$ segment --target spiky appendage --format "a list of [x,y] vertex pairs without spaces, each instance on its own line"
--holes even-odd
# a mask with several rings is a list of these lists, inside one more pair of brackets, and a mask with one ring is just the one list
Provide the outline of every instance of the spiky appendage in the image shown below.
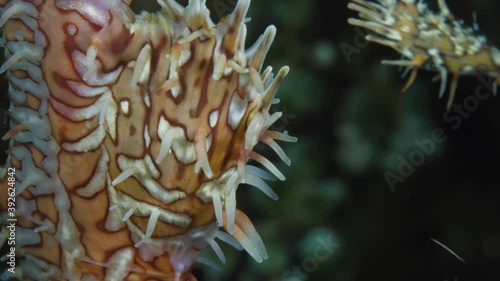
[[448,72],[451,74],[451,82],[447,104],[447,109],[451,107],[458,81],[460,75],[475,74],[481,75],[485,74],[496,78],[494,82],[494,94],[496,94],[496,88],[500,81],[500,50],[493,46],[488,45],[485,37],[478,34],[477,24],[472,27],[464,27],[462,21],[454,18],[444,0],[438,0],[440,11],[436,13],[430,10],[423,1],[409,0],[378,0],[380,4],[361,0],[353,0],[348,5],[349,9],[359,12],[360,19],[349,18],[348,22],[352,25],[363,27],[373,31],[378,35],[367,35],[366,40],[393,48],[406,58],[406,60],[381,61],[384,64],[405,67],[411,72],[409,79],[402,91],[406,91],[414,81],[418,71],[422,69],[438,71],[441,82],[439,97],[443,97],[446,88]]
[[[245,49],[246,25],[245,15],[251,1],[240,0],[234,11],[218,24],[212,23],[204,0],[191,0],[186,8],[171,0],[159,0],[162,10],[156,13],[133,14],[129,8],[130,0],[84,0],[80,1],[52,0],[0,0],[0,20],[6,57],[0,71],[5,72],[10,84],[12,128],[3,138],[10,139],[8,166],[16,167],[16,198],[18,269],[26,280],[193,280],[190,270],[197,263],[212,263],[199,257],[200,251],[210,246],[224,263],[225,258],[215,239],[221,240],[246,251],[258,262],[268,258],[264,244],[247,216],[236,208],[236,193],[240,182],[255,186],[273,199],[278,197],[262,179],[286,179],[272,162],[252,150],[259,141],[271,147],[287,165],[291,162],[276,141],[295,142],[296,138],[269,129],[282,113],[269,114],[277,89],[290,69],[283,67],[274,78],[270,67],[262,71],[263,61],[276,33],[274,26],[269,27],[252,47]],[[251,158],[271,172],[246,163]],[[6,210],[7,203],[1,195],[0,210]],[[5,178],[0,189],[5,190]],[[7,213],[2,212],[2,224]]]

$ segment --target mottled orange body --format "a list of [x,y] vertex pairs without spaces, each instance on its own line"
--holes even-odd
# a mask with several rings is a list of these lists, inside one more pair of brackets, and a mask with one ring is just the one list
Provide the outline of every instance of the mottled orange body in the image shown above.
[[[77,1],[59,0],[0,1],[2,30],[4,35],[7,60],[2,67],[10,81],[12,129],[5,137],[12,139],[8,166],[16,167],[16,210],[18,228],[27,236],[18,243],[20,266],[19,275],[26,280],[183,280],[191,278],[190,269],[199,262],[199,252],[210,245],[224,262],[224,256],[214,239],[218,238],[246,250],[258,261],[267,258],[264,245],[248,218],[236,208],[235,193],[240,182],[256,186],[274,198],[274,194],[261,178],[272,178],[266,172],[245,163],[252,158],[283,180],[283,176],[270,161],[251,150],[259,140],[270,145],[288,165],[290,161],[273,140],[296,141],[292,136],[267,130],[281,113],[268,114],[278,86],[288,71],[285,66],[273,80],[270,67],[260,74],[264,57],[274,37],[275,29],[271,26],[252,48],[245,50],[246,27],[243,21],[250,1],[240,1],[231,15],[216,25],[211,22],[203,0],[191,1],[186,8],[171,0],[159,1],[163,11],[136,15],[127,7],[130,1],[110,0],[91,0]],[[7,210],[6,200],[0,201],[0,210]],[[219,231],[221,225],[229,234]]]

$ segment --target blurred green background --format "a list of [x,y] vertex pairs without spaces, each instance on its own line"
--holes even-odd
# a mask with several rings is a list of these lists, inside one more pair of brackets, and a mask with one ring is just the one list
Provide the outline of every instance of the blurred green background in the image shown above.
[[[256,263],[249,255],[221,244],[228,261],[217,271],[202,265],[193,270],[199,281],[214,280],[250,281],[255,280],[284,281],[320,280],[353,281],[381,280],[390,281],[416,280],[435,281],[490,281],[500,280],[500,133],[500,96],[487,98],[456,127],[444,117],[446,100],[438,99],[439,83],[431,82],[435,74],[421,72],[413,86],[405,93],[400,92],[406,81],[401,78],[397,68],[379,65],[380,59],[399,59],[399,54],[385,47],[367,43],[359,36],[365,32],[348,25],[346,19],[357,15],[346,8],[348,1],[275,0],[271,1],[253,0],[248,16],[252,19],[248,24],[248,47],[253,43],[269,24],[275,24],[279,32],[265,62],[277,71],[282,65],[290,65],[291,71],[277,95],[281,102],[273,107],[273,111],[283,111],[284,115],[275,125],[275,129],[285,129],[300,140],[296,143],[282,145],[292,160],[291,168],[283,164],[277,164],[288,180],[268,183],[281,198],[276,203],[253,187],[240,186],[238,193],[238,207],[249,216],[267,246],[269,259],[261,264]],[[500,2],[491,0],[448,1],[452,13],[470,25],[475,10],[482,31],[494,45],[500,46],[499,20]],[[421,160],[411,173],[391,188],[383,174],[389,172],[397,174],[402,161],[408,161],[422,150],[416,143],[431,139],[434,129],[441,129],[448,138],[442,143],[435,143],[435,149]],[[460,79],[455,103],[460,105],[474,94],[481,82],[475,75]],[[237,0],[207,1],[214,22],[232,10]],[[135,11],[158,9],[146,4],[156,2],[134,0]],[[277,163],[281,162],[269,148],[258,146],[257,150]],[[465,264],[429,238],[439,240],[465,260]],[[209,248],[203,254],[219,262]],[[3,98],[1,104],[3,113],[8,101]],[[348,57],[342,50],[347,48],[353,52]],[[2,91],[6,90],[6,83],[2,81]],[[336,247],[323,247],[332,243]],[[1,130],[5,131],[5,120]]]

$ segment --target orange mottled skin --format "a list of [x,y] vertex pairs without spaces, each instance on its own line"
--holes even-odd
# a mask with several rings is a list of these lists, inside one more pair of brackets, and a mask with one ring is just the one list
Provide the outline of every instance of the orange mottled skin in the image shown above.
[[[37,207],[30,217],[19,216],[17,226],[35,230],[44,219],[53,222],[56,229],[40,231],[41,241],[33,245],[26,245],[18,249],[19,258],[30,255],[60,269],[63,276],[47,278],[57,280],[70,280],[74,278],[85,280],[103,280],[110,277],[110,270],[120,267],[117,252],[129,257],[127,250],[133,249],[132,259],[122,280],[195,280],[189,271],[196,261],[180,272],[173,267],[182,266],[172,261],[171,249],[145,260],[130,232],[147,233],[151,215],[140,215],[136,211],[127,219],[137,230],[124,226],[111,230],[108,225],[113,208],[118,209],[122,217],[127,208],[112,202],[115,193],[164,211],[188,217],[188,224],[155,220],[151,239],[176,239],[193,230],[213,226],[216,220],[213,202],[205,202],[196,194],[202,185],[245,163],[253,146],[245,148],[246,133],[256,113],[269,117],[269,107],[275,88],[262,98],[249,98],[248,87],[242,84],[241,75],[238,71],[223,74],[220,79],[214,79],[214,54],[220,52],[228,58],[236,57],[238,46],[238,30],[244,16],[243,7],[233,13],[234,26],[226,31],[222,38],[208,34],[183,42],[172,36],[176,31],[162,21],[160,15],[146,14],[139,18],[134,16],[127,6],[131,1],[110,1],[109,18],[104,27],[92,22],[76,9],[63,9],[56,0],[27,0],[37,8],[39,31],[47,38],[41,61],[37,62],[49,91],[47,116],[50,123],[50,135],[57,145],[56,155],[57,167],[56,175],[46,171],[45,161],[48,157],[32,142],[12,141],[11,147],[23,147],[27,149],[36,168],[45,172],[56,187],[59,180],[69,199],[69,214],[76,227],[70,228],[76,249],[66,247],[56,232],[60,230],[62,211],[56,207],[63,193],[36,194],[31,187],[26,189],[17,197],[35,201]],[[176,152],[170,151],[160,163],[154,162],[161,149],[160,126],[164,121],[183,131],[186,143],[203,144],[210,138],[211,144],[207,152],[208,162],[214,176],[207,176],[205,168],[195,169],[196,161],[180,159]],[[108,99],[100,98],[108,93],[85,97],[77,94],[67,81],[92,86],[75,64],[75,54],[82,53],[92,65],[89,56],[91,47],[97,49],[95,61],[101,64],[101,72],[106,75],[121,69],[115,81],[102,85],[110,90]],[[149,157],[159,175],[152,178],[163,190],[153,194],[145,188],[138,177],[130,176],[115,184],[110,183],[125,172],[119,161],[140,161]],[[7,21],[2,31],[7,41],[17,41],[20,29],[24,42],[35,43],[35,33],[21,20],[13,18]],[[240,242],[255,234],[248,218],[236,209],[234,237]],[[229,121],[231,102],[235,95],[247,103],[238,125],[233,128]],[[69,146],[85,139],[100,128],[104,128],[105,136],[101,139],[91,139],[92,147],[74,149]],[[140,53],[149,48],[147,76],[136,82]],[[12,102],[15,107],[39,110],[41,102],[35,95],[28,93],[24,103]],[[104,102],[109,103],[94,116],[76,121],[82,109]],[[93,178],[105,167],[106,174],[100,189],[89,191]],[[210,29],[205,19],[187,21],[191,31]],[[259,73],[264,55],[260,52],[245,66]],[[159,200],[160,193],[178,191],[186,195],[171,202]],[[15,120],[9,137],[15,137],[28,128]],[[176,69],[178,78],[174,78],[171,67],[172,58],[180,60],[187,54],[187,59]],[[11,153],[8,165],[23,170],[23,161]],[[10,75],[19,78],[30,78],[26,70],[11,70]],[[203,249],[194,244],[185,246],[195,253]],[[223,210],[223,225],[228,228],[227,210]],[[0,211],[8,207],[3,196],[0,201]],[[172,88],[180,85],[180,93],[174,94]],[[8,1],[2,0],[0,6],[6,7]],[[6,181],[2,181],[1,190],[6,188]],[[217,40],[222,40],[222,47],[217,46]],[[200,159],[199,150],[195,155]]]

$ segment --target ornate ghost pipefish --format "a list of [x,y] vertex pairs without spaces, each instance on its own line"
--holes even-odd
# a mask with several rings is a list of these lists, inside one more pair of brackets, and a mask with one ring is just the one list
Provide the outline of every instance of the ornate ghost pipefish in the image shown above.
[[361,0],[351,0],[347,8],[359,12],[359,19],[353,17],[348,20],[349,24],[365,28],[374,32],[375,34],[366,36],[366,40],[385,46],[393,48],[405,58],[398,60],[383,60],[382,64],[397,66],[406,68],[405,74],[411,71],[409,79],[402,91],[406,91],[413,83],[420,69],[438,71],[438,77],[441,82],[439,97],[443,97],[445,93],[448,79],[448,73],[452,74],[451,79],[447,104],[447,110],[452,106],[458,82],[460,75],[487,75],[493,78],[493,94],[496,95],[497,87],[500,83],[500,49],[489,44],[485,36],[479,34],[479,28],[476,21],[472,27],[463,26],[463,21],[454,18],[444,0],[437,0],[439,12],[432,11],[424,1],[408,0],[378,0],[378,2]]
[[[266,247],[247,216],[236,208],[236,192],[240,182],[253,185],[275,200],[277,196],[263,179],[286,179],[272,162],[252,149],[259,141],[269,145],[287,165],[291,162],[276,141],[295,142],[297,138],[269,129],[282,113],[269,113],[279,86],[289,70],[285,65],[274,77],[271,67],[263,69],[263,61],[276,33],[275,26],[270,26],[251,48],[245,49],[246,26],[245,16],[251,1],[240,0],[231,14],[215,25],[211,20],[204,0],[191,0],[186,8],[171,0],[158,0],[162,11],[135,15],[129,8],[130,0],[0,0],[0,24],[6,59],[0,69],[9,82],[11,129],[3,138],[11,140],[7,164],[0,172],[2,192],[10,191],[14,196],[1,196],[2,223],[16,217],[16,273],[9,272],[24,280],[195,280],[190,271],[195,264],[208,262],[198,256],[202,250],[210,246],[223,263],[226,259],[215,239],[245,249],[258,263],[267,258]],[[268,172],[247,163],[250,158],[261,164]],[[3,228],[0,242],[8,240],[9,231]],[[16,214],[9,211],[13,200]]]

